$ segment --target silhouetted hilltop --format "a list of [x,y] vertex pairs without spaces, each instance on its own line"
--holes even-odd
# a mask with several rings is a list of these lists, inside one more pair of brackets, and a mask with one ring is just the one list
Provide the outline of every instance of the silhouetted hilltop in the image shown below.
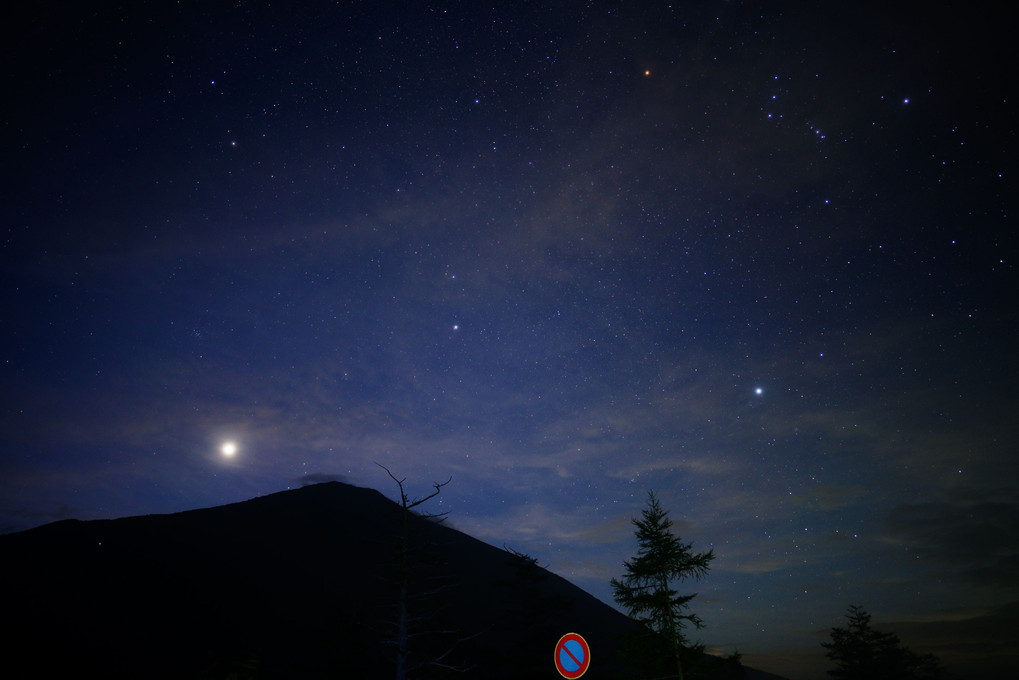
[[[378,492],[333,481],[223,506],[179,513],[94,521],[66,520],[0,538],[0,560],[4,573],[4,621],[15,631],[4,638],[0,674],[7,678],[29,677],[394,678],[400,574],[409,574],[410,661],[440,661],[421,668],[418,676],[443,677],[445,665],[459,669],[452,676],[485,678],[558,677],[551,663],[557,637],[571,630],[583,634],[591,646],[592,665],[585,679],[625,677],[625,666],[616,658],[617,640],[634,626],[628,618],[561,578],[516,556],[420,516],[410,516]],[[410,548],[405,567],[400,542],[406,517]],[[768,677],[748,670],[748,678]]]

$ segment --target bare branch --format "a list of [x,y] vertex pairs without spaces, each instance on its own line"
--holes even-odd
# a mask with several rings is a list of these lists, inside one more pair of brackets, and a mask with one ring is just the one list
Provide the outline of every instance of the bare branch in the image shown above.
[[404,490],[403,484],[406,478],[400,479],[396,478],[387,467],[375,461],[372,461],[378,466],[385,470],[392,480],[396,482],[400,490],[401,502],[402,506],[406,509],[408,508],[408,499]]
[[[387,467],[376,461],[372,461],[378,466],[385,470],[392,480],[397,483],[400,491],[402,505],[405,510],[409,510],[440,494],[442,488],[450,483],[452,478],[451,476],[444,482],[433,482],[434,492],[422,498],[412,501],[407,496],[403,485],[407,478],[398,479]],[[440,513],[434,517],[441,517],[446,513]]]
[[415,507],[440,494],[442,488],[450,483],[452,478],[450,477],[443,483],[433,482],[433,484],[435,491],[427,496],[417,500],[408,505],[407,510]]

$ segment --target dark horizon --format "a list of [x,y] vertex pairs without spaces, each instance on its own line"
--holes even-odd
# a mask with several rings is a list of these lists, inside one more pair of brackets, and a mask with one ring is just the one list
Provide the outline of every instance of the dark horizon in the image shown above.
[[[31,671],[42,677],[65,677],[68,673],[109,677],[263,677],[268,678],[393,677],[398,631],[394,607],[407,587],[408,665],[421,665],[437,653],[453,677],[538,677],[552,670],[551,652],[564,631],[580,630],[598,658],[584,675],[593,679],[622,677],[633,661],[616,653],[636,625],[625,616],[517,551],[493,546],[449,527],[421,505],[406,522],[401,507],[375,490],[329,481],[222,506],[170,514],[88,521],[64,520],[0,538],[0,554],[9,577],[4,612],[19,625],[3,639],[1,670]],[[732,663],[702,657],[689,663],[716,680],[734,679]],[[745,667],[746,680],[782,680],[776,675]],[[410,569],[399,567],[406,553]]]
[[299,486],[302,479],[342,479],[396,496],[378,461],[406,479],[412,494],[453,476],[438,509],[467,534],[525,552],[604,602],[635,546],[630,523],[654,489],[683,539],[718,555],[696,601],[713,652],[742,651],[750,664],[799,680],[820,678],[828,666],[820,645],[854,603],[911,647],[959,665],[987,657],[1017,661],[1019,585],[1012,559],[1019,539],[1016,314],[1015,146],[1014,43],[1004,9],[921,6],[573,1],[480,7],[470,3],[304,3],[300,6],[186,1],[109,6],[37,4],[3,27],[9,100],[1,133],[6,159],[0,252],[0,531],[16,531],[57,519],[121,517],[216,506]]

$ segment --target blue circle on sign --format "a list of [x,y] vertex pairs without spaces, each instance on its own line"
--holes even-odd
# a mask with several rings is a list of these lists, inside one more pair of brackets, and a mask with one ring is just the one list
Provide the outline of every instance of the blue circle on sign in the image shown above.
[[564,669],[570,672],[576,672],[583,666],[585,657],[584,649],[580,643],[574,639],[570,639],[565,642],[560,650],[560,662]]
[[556,668],[561,675],[568,680],[576,680],[585,674],[589,667],[591,659],[590,649],[583,637],[576,633],[567,633],[560,638],[555,649],[554,660]]

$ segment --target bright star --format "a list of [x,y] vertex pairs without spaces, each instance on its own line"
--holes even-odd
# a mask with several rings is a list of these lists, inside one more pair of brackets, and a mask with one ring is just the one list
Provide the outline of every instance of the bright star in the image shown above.
[[755,387],[754,391],[756,395],[762,395],[764,391],[762,387]]
[[224,457],[231,458],[235,456],[238,450],[238,447],[236,443],[232,441],[226,441],[221,445],[220,450]]

